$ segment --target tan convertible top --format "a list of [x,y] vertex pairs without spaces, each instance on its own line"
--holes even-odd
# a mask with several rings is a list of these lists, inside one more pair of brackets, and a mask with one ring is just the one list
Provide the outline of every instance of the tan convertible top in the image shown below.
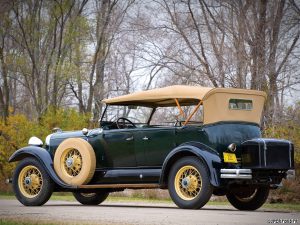
[[[162,107],[171,106],[177,106],[179,107],[185,105],[197,105],[193,114],[197,111],[201,104],[204,108],[203,112],[204,116],[203,122],[206,124],[222,121],[240,121],[253,122],[259,124],[261,115],[266,97],[266,93],[261,91],[231,88],[216,88],[196,86],[175,85],[167,87],[138,92],[113,98],[103,100],[103,102],[109,105],[135,105],[155,107],[158,106]],[[230,99],[243,99],[252,101],[252,110],[237,110],[228,108]],[[187,122],[192,118],[190,117],[185,121]]]
[[161,106],[176,106],[174,99],[176,98],[182,105],[194,103],[197,104],[201,100],[205,100],[211,95],[215,93],[230,93],[237,94],[254,95],[266,97],[265,93],[261,91],[251,90],[246,89],[224,88],[216,88],[196,86],[176,85],[144,91],[141,91],[130,94],[108,99],[103,100],[104,103],[114,105],[138,105]]

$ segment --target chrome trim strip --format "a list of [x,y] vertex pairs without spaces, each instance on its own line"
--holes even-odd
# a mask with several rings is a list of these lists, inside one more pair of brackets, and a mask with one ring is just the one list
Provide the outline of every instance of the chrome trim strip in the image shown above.
[[259,139],[262,140],[264,144],[264,160],[265,168],[267,165],[266,158],[266,154],[267,148],[265,140],[262,138]]

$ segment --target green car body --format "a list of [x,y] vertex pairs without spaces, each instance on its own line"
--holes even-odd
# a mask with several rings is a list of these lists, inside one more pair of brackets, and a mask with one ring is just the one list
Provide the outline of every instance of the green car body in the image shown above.
[[[116,182],[116,177],[118,177],[118,183],[130,183],[134,182],[138,183],[142,182],[157,183],[161,182],[161,173],[167,162],[166,158],[170,155],[178,148],[183,148],[185,152],[192,152],[183,145],[192,142],[203,145],[207,149],[211,149],[208,157],[213,158],[214,162],[212,170],[220,168],[225,168],[226,164],[222,160],[222,153],[227,150],[227,146],[232,143],[238,144],[236,153],[237,157],[241,158],[241,145],[244,141],[256,138],[261,138],[261,134],[259,126],[255,124],[242,122],[226,122],[205,126],[167,127],[166,128],[156,127],[147,127],[131,129],[111,130],[100,129],[91,130],[87,135],[83,135],[82,131],[54,133],[51,137],[50,145],[47,150],[54,156],[56,149],[64,139],[76,137],[86,139],[92,146],[96,154],[97,169],[92,183],[111,183]],[[216,185],[220,185],[220,178],[211,178],[211,182]],[[107,175],[107,171],[112,171],[122,172],[124,177],[113,173]],[[142,173],[143,179],[139,178]],[[147,170],[152,171],[147,174]],[[146,173],[145,176],[142,172]],[[144,140],[146,136],[147,140]]]

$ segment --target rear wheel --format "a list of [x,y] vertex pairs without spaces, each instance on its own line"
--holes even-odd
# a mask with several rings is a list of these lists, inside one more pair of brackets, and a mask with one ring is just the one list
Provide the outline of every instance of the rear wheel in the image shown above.
[[255,210],[261,207],[266,201],[268,197],[269,193],[269,187],[260,187],[254,188],[248,187],[246,188],[236,189],[232,191],[229,191],[226,196],[228,200],[236,209],[243,210]]
[[198,209],[204,206],[209,200],[212,194],[213,190],[209,180],[209,176],[206,167],[201,160],[196,157],[184,157],[176,162],[171,169],[169,176],[168,185],[169,192],[172,199],[177,206],[181,208],[188,209]]
[[16,197],[23,205],[30,206],[39,206],[45,204],[49,199],[53,193],[54,183],[51,179],[46,171],[40,163],[34,158],[25,158],[18,164],[14,172],[13,179],[13,187]]
[[110,192],[104,191],[100,191],[102,192],[92,193],[82,193],[74,192],[73,194],[76,200],[82,204],[85,205],[97,205],[103,202],[108,197],[109,193]]

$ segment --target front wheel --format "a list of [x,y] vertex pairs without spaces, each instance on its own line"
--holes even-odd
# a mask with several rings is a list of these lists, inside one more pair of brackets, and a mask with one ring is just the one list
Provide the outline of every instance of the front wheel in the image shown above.
[[109,193],[110,192],[104,191],[100,191],[102,192],[92,193],[82,193],[74,192],[73,194],[76,200],[82,204],[85,205],[97,205],[101,203],[108,197]]
[[28,206],[39,206],[45,204],[49,199],[53,193],[54,183],[51,179],[46,171],[40,163],[34,158],[25,158],[18,164],[14,172],[13,179],[13,189],[15,193],[16,197],[23,205]]
[[170,195],[175,204],[179,207],[185,209],[198,209],[204,206],[209,200],[213,192],[213,188],[210,183],[209,179],[209,175],[206,167],[203,162],[196,157],[192,157],[188,156],[190,157],[185,157],[179,160],[173,165],[169,174],[168,187]]
[[260,187],[254,188],[248,187],[241,188],[240,189],[236,188],[232,191],[229,191],[226,196],[228,200],[236,209],[243,210],[255,210],[261,207],[266,201],[268,197],[269,193],[269,187]]

